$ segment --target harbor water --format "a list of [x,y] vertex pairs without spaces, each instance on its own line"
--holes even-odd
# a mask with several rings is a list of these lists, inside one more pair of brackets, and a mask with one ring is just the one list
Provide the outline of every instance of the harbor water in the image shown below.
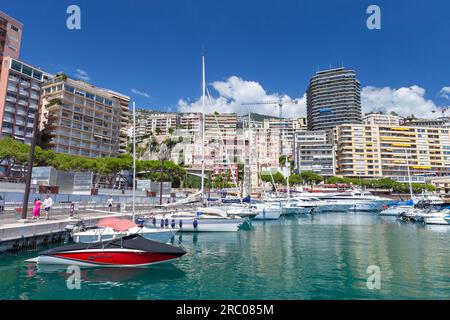
[[[219,233],[179,234],[173,239],[173,244],[184,248],[188,253],[177,261],[145,268],[121,268],[81,269],[79,290],[71,279],[72,273],[67,273],[66,268],[50,266],[38,266],[24,261],[37,255],[37,251],[14,255],[0,254],[0,299],[329,299],[450,299],[450,226],[429,226],[399,222],[394,218],[380,218],[376,213],[346,213],[291,217],[269,222],[253,222],[253,230],[234,233]],[[367,271],[379,269],[379,288],[368,285],[368,279],[372,274]]]

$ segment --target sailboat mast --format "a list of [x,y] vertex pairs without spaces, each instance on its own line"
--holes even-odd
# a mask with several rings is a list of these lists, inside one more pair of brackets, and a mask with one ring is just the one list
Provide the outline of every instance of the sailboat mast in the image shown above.
[[203,53],[202,56],[202,109],[201,116],[202,140],[201,151],[202,155],[201,172],[201,200],[202,206],[204,203],[204,185],[205,163],[205,114],[204,116],[205,108],[206,84],[205,73],[205,58]]
[[412,200],[413,198],[413,190],[411,178],[409,164],[409,160],[406,148],[405,151],[406,161],[408,177],[409,182],[410,196]]
[[135,199],[136,179],[136,118],[135,105],[135,101],[133,101],[133,111],[132,109],[133,115],[133,187],[132,196],[133,194],[132,200],[133,198],[132,205],[132,213],[133,223],[135,220]]

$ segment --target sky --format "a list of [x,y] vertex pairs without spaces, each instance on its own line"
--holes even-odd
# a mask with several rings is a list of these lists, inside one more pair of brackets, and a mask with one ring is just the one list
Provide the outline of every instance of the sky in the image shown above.
[[[433,111],[450,104],[450,1],[432,0],[295,0],[272,1],[262,0],[129,0],[125,1],[89,0],[42,0],[38,1],[18,0],[1,0],[0,9],[24,24],[20,59],[51,73],[63,72],[98,86],[121,92],[135,100],[138,108],[148,108],[166,111],[201,111],[201,53],[205,51],[208,90],[207,111],[246,113],[250,107],[253,112],[279,114],[275,105],[242,106],[243,103],[298,99],[296,105],[285,103],[284,116],[305,116],[306,99],[304,95],[310,78],[316,71],[343,66],[355,70],[361,83],[363,111],[394,111],[403,115],[431,116]],[[69,30],[66,25],[68,5],[77,4],[81,10],[81,30]],[[371,4],[379,5],[381,13],[381,30],[368,30],[366,23],[370,15],[366,11]]]

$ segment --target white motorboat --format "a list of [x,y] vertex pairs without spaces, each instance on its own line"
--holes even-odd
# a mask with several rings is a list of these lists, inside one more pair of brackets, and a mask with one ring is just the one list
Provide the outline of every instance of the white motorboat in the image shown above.
[[[165,243],[171,240],[178,230],[174,229],[161,229],[142,227],[138,226],[131,221],[122,219],[112,218],[106,218],[108,219],[103,219],[98,222],[98,228],[87,230],[88,231],[75,232],[71,235],[75,243],[90,243],[104,241],[109,241],[117,238],[134,234],[138,234],[147,239],[160,242]],[[115,229],[113,223],[121,223],[121,225],[125,223],[129,226],[126,231],[120,231]]]
[[245,221],[246,220],[238,216],[232,217],[228,216],[226,212],[217,208],[199,208],[194,212],[177,212],[168,214],[158,215],[150,217],[151,223],[155,226],[159,225],[163,227],[168,227],[177,228],[179,232],[236,232]]
[[446,209],[448,210],[437,211],[428,213],[429,214],[424,214],[423,220],[426,224],[441,225],[449,225],[450,219],[446,220],[446,219],[450,214],[450,210]]
[[282,214],[282,208],[280,203],[278,202],[271,201],[267,202],[263,201],[254,201],[254,199],[251,203],[251,206],[253,209],[258,214],[252,219],[257,220],[275,220],[279,219]]
[[381,216],[385,216],[389,217],[389,216],[393,217],[397,217],[406,212],[410,209],[414,207],[413,206],[405,205],[401,205],[397,206],[389,207],[387,208],[382,210],[379,215]]
[[356,189],[355,189],[342,193],[327,194],[321,195],[317,195],[318,198],[322,200],[332,200],[336,201],[340,204],[344,205],[350,205],[349,210],[358,211],[381,211],[386,204],[391,200],[389,199],[376,196],[367,191],[363,192]]
[[291,199],[290,201],[284,204],[282,210],[283,210],[283,214],[287,215],[296,214],[308,214],[317,206],[305,206],[302,201]]
[[346,212],[350,209],[351,205],[343,203],[333,200],[322,200],[316,197],[310,196],[300,196],[293,199],[297,202],[297,205],[303,207],[311,213],[315,213],[338,212]]

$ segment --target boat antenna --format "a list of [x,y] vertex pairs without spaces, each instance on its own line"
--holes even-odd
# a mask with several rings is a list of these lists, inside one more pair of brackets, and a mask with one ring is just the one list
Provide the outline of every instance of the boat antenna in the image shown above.
[[132,108],[133,106],[133,111],[132,109],[133,115],[133,176],[132,181],[133,185],[132,198],[132,220],[134,223],[135,219],[135,204],[136,174],[136,118],[135,101],[133,101]]
[[203,49],[202,51],[202,97],[201,101],[202,105],[201,120],[202,141],[201,148],[202,159],[201,166],[201,202],[203,206],[204,204],[204,185],[205,163],[205,114],[204,116],[205,110],[205,103],[206,91],[205,68],[205,57]]

